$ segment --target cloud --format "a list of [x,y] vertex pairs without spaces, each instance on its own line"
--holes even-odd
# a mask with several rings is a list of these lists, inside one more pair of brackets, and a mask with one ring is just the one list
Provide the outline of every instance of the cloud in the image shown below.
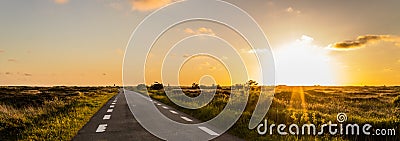
[[208,34],[215,35],[215,34],[212,29],[203,27],[199,28],[197,31],[199,32],[197,33],[204,34]]
[[11,58],[6,61],[10,62],[17,62],[17,60],[12,58]]
[[142,11],[143,12],[155,10],[164,6],[172,2],[172,0],[130,0],[132,8],[132,10]]
[[3,74],[7,75],[11,75],[24,76],[28,76],[28,77],[33,75],[31,73],[27,73],[15,72],[17,73],[13,72],[15,73],[10,72],[6,72]]
[[1,49],[0,48],[0,53],[4,53],[5,51]]
[[215,66],[211,66],[210,68],[209,66],[209,71],[213,71],[217,69]]
[[206,61],[207,62],[204,62],[200,65],[209,66],[210,64],[210,63]]
[[331,47],[329,48],[341,50],[340,49],[344,50],[349,49],[354,49],[364,47],[367,45],[375,43],[379,41],[393,42],[394,43],[398,46],[400,46],[400,39],[398,36],[386,35],[362,35],[364,36],[359,36],[354,40],[348,40],[340,42],[335,43],[332,45],[329,46]]
[[190,34],[195,34],[197,33],[190,28],[186,28],[184,31],[185,33]]
[[57,4],[65,4],[69,2],[69,0],[55,0],[53,1]]
[[215,35],[214,31],[210,28],[202,27],[201,27],[196,30],[192,30],[194,29],[188,28],[184,29],[184,32],[187,34],[204,34]]
[[[313,47],[312,43],[314,40],[314,38],[310,36],[306,35],[302,35],[300,38],[296,39],[294,43],[296,43],[290,46],[302,47],[306,46],[307,47]],[[266,53],[272,52],[273,51],[267,48],[261,48],[263,49],[255,48],[257,49],[244,50],[240,50],[244,53],[254,54],[259,53],[263,54]]]
[[302,12],[299,10],[297,10],[291,7],[289,7],[285,9],[286,12],[291,13],[299,14]]
[[306,35],[302,35],[301,38],[296,40],[297,42],[305,44],[310,43],[314,41],[314,38],[311,37]]
[[393,72],[393,69],[391,68],[384,68],[383,71],[386,72]]
[[267,53],[270,51],[267,49],[251,49],[246,52],[247,53],[253,54],[260,53]]

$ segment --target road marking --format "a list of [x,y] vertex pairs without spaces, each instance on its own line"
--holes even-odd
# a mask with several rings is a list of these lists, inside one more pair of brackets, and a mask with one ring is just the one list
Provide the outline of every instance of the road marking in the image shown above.
[[186,117],[182,116],[180,117],[185,120],[190,122],[194,120],[192,120]]
[[149,101],[154,101],[150,99]]
[[170,110],[169,111],[174,114],[178,114],[176,111]]
[[114,108],[115,106],[114,105],[110,105],[110,108]]
[[112,109],[108,109],[107,112],[112,112],[114,110]]
[[112,103],[114,105],[117,103]]
[[157,103],[158,106],[161,106],[162,104]]
[[163,107],[162,108],[167,109],[169,108],[165,106],[161,106]]
[[97,133],[104,132],[107,126],[107,124],[100,124],[97,129],[96,131]]
[[107,120],[111,118],[111,115],[104,115],[103,120]]
[[118,101],[116,100],[113,101],[114,103]]
[[207,133],[211,135],[214,135],[219,136],[219,134],[207,128],[207,127],[200,126],[197,128],[199,128]]

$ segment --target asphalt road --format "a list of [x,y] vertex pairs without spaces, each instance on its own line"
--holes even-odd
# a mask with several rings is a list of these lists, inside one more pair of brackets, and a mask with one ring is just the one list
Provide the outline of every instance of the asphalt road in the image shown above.
[[[126,93],[120,92],[103,106],[78,133],[73,139],[77,141],[100,140],[102,141],[113,140],[163,140],[148,132],[145,128],[141,126],[135,118],[132,112],[140,113],[140,115],[152,117],[151,112],[142,112],[151,107],[144,107],[140,103],[150,102],[165,116],[169,119],[180,123],[193,124],[200,123],[202,122],[194,118],[160,102],[144,97],[140,94],[133,92]],[[211,126],[203,125],[196,128],[177,127],[175,128],[167,122],[159,122],[157,125],[163,133],[171,136],[166,139],[177,140],[204,140],[205,137],[210,136],[215,136],[214,140],[223,141],[228,141],[243,140],[229,134],[225,133],[217,137],[218,135]],[[189,137],[189,138],[180,138],[181,135],[186,135],[188,137],[188,135],[194,135]],[[139,106],[141,111],[134,110]],[[152,118],[148,118],[148,120],[152,120]],[[129,102],[132,105],[128,105]]]

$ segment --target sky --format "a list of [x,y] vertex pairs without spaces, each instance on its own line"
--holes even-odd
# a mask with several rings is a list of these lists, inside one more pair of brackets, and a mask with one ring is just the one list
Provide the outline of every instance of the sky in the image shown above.
[[[399,0],[385,0],[379,1],[367,0],[361,1],[349,0],[314,1],[306,0],[226,0],[242,9],[255,19],[267,37],[274,56],[275,62],[276,83],[286,85],[400,85],[400,21]],[[27,1],[1,0],[0,5],[0,85],[28,85],[39,86],[72,85],[87,86],[122,85],[124,53],[132,33],[142,20],[157,9],[174,2],[173,0],[47,0]],[[240,35],[224,25],[209,21],[191,21],[174,26],[159,38],[148,55],[145,70],[145,83],[159,82],[184,85],[189,85],[195,82],[199,83],[229,85],[235,83],[232,79],[239,76],[239,80],[250,79],[259,80],[260,74],[256,63],[255,52],[263,50],[253,50]],[[163,75],[169,79],[178,79],[170,82],[162,81],[162,70],[164,56],[169,56],[175,62],[180,65],[179,72],[167,71]],[[226,66],[230,62],[234,62],[234,55],[239,55],[246,67],[248,76],[231,72]],[[187,53],[205,46],[212,49],[221,56],[215,58],[208,56],[191,56]],[[167,54],[175,44],[184,38],[192,35],[210,35],[196,38],[191,41],[177,45],[176,49]],[[230,43],[238,54],[228,53],[228,47],[212,37],[219,37]],[[173,69],[174,63],[167,63],[172,67],[167,69]],[[201,79],[205,76],[214,78],[212,79]],[[206,6],[198,5],[206,10]]]

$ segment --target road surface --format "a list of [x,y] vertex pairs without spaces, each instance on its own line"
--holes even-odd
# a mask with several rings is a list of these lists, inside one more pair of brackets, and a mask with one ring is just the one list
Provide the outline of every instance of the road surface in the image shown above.
[[[148,100],[153,103],[162,114],[172,120],[177,122],[191,124],[200,123],[202,122],[169,106],[157,101],[150,99],[142,99],[143,96],[134,92],[130,92],[125,94],[121,91],[117,95],[109,100],[90,120],[77,134],[73,139],[74,141],[102,140],[100,141],[115,140],[162,140],[152,134],[142,127],[134,117],[131,111],[135,105],[128,105],[128,103],[139,102]],[[178,140],[202,140],[201,136],[218,136],[218,134],[214,132],[212,128],[205,126],[201,126],[195,129],[176,129],[172,128],[166,123],[159,123],[160,127],[170,128],[164,131],[173,136],[178,136],[181,134],[191,134],[202,135],[198,137],[194,136],[190,138],[178,138]],[[243,140],[226,133],[225,133],[220,136],[213,139],[219,141],[230,140],[228,141]],[[146,109],[146,107],[142,107],[139,109]]]

